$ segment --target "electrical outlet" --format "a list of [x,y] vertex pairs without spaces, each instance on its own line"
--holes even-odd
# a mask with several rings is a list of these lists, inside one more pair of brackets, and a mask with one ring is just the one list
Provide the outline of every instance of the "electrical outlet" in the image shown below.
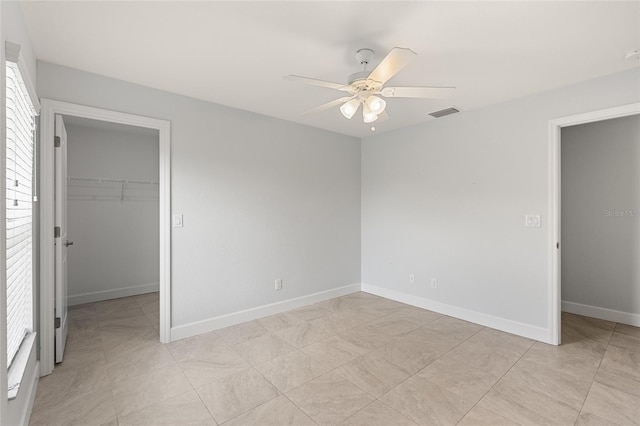
[[282,290],[282,279],[280,278],[275,280],[275,290],[278,291]]
[[431,284],[431,288],[435,288],[434,289],[438,288],[438,280],[435,278],[431,278],[430,282]]
[[541,216],[538,214],[529,214],[525,215],[525,227],[541,227]]
[[409,283],[415,283],[415,275],[413,274],[409,274]]

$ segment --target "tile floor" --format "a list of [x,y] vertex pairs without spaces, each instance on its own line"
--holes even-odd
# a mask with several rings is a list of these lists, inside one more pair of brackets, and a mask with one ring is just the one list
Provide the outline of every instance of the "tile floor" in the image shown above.
[[85,425],[185,425],[300,425],[331,424],[360,425],[514,425],[543,424],[574,425],[640,425],[640,328],[568,314],[563,314],[563,346],[555,347],[363,293],[358,293],[164,345],[157,342],[158,306],[157,293],[79,306],[70,311],[71,325],[64,363],[57,366],[53,374],[41,379],[30,424]]

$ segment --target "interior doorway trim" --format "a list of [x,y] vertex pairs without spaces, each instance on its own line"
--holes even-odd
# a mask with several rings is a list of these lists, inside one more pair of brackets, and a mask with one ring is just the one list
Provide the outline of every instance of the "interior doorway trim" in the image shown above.
[[561,342],[561,238],[561,185],[561,129],[565,127],[639,114],[640,114],[640,102],[626,105],[559,118],[549,121],[549,245],[550,249],[549,254],[549,299],[548,303],[550,331],[549,342],[558,346]]
[[159,134],[159,254],[160,326],[159,333],[161,342],[166,343],[170,342],[171,248],[170,208],[171,193],[170,170],[170,121],[162,120],[48,99],[41,99],[40,134],[40,277],[40,357],[41,375],[50,374],[54,368],[54,340],[55,336],[54,299],[55,290],[54,269],[54,125],[56,114],[66,115],[158,130]]

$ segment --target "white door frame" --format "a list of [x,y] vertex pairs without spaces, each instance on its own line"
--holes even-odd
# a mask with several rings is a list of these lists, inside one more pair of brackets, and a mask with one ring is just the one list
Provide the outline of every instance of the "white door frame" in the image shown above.
[[168,121],[42,98],[40,121],[40,163],[39,167],[40,179],[40,357],[41,375],[50,374],[54,368],[54,343],[55,331],[54,308],[54,191],[54,132],[55,114],[59,114],[159,130],[159,249],[160,326],[159,333],[161,342],[170,343],[171,309],[170,295],[171,263],[171,239],[170,216],[171,185],[170,178],[170,122]]
[[549,303],[550,344],[559,345],[561,341],[561,251],[561,246],[557,250],[556,245],[561,242],[561,155],[561,129],[564,127],[606,120],[621,117],[640,114],[640,102],[626,105],[559,118],[549,121],[549,245],[550,249],[549,253]]

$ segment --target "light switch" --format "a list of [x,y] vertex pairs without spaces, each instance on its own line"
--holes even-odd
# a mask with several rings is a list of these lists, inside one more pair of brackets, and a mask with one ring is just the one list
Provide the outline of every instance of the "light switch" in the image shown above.
[[525,227],[541,227],[541,216],[538,214],[529,214],[525,215]]
[[183,227],[183,215],[181,214],[177,214],[173,215],[173,227],[175,228],[179,228]]

